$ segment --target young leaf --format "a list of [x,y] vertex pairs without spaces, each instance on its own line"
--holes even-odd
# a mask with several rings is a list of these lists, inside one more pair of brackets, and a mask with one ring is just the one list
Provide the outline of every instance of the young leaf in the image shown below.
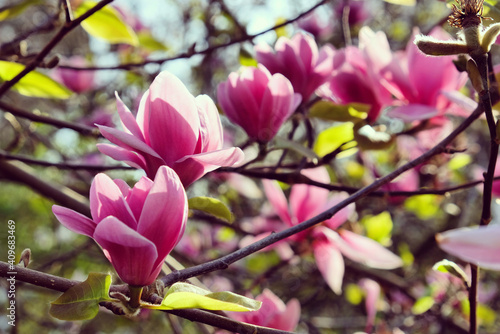
[[61,320],[71,321],[91,319],[97,315],[99,307],[99,302],[106,300],[112,300],[109,296],[109,290],[111,283],[111,276],[106,274],[98,273],[90,273],[86,281],[74,286],[61,295],[58,299],[52,302],[50,307],[49,314],[54,317]]
[[386,211],[374,216],[367,216],[362,219],[361,222],[366,229],[366,233],[368,237],[380,243],[385,246],[388,246],[390,243],[391,235],[393,224],[390,213],[387,211]]
[[178,282],[171,286],[168,290],[161,305],[142,304],[142,308],[165,310],[195,308],[210,310],[217,310],[243,312],[248,311],[255,311],[260,308],[261,302],[239,295],[227,291],[223,292],[211,292],[187,283]]
[[211,215],[224,220],[228,222],[233,222],[234,218],[231,212],[227,206],[219,200],[212,198],[200,196],[201,197],[195,197],[188,200],[188,205],[191,210],[199,210],[207,213]]
[[[97,38],[103,39],[112,44],[122,43],[137,46],[139,43],[138,38],[134,31],[127,24],[123,22],[121,15],[114,9],[110,6],[106,6],[101,9],[82,22],[81,25],[89,34]],[[82,2],[75,11],[75,17],[78,18],[95,6],[99,2],[87,0]]]
[[322,100],[315,103],[310,109],[309,116],[314,117],[322,118],[322,119],[335,121],[344,122],[350,121],[355,122],[366,119],[368,110],[371,108],[367,105],[358,103],[353,103],[345,105],[337,104],[330,101]]
[[[335,150],[345,143],[352,141],[354,139],[353,130],[354,124],[350,122],[346,122],[346,123],[338,125],[333,126],[321,132],[317,137],[316,142],[314,146],[314,151],[320,158],[331,152]],[[350,143],[353,144],[343,149],[351,148],[355,146],[355,143]],[[352,149],[353,153],[355,153]]]
[[438,262],[433,265],[432,269],[438,271],[448,273],[459,278],[464,282],[466,286],[470,286],[470,279],[466,273],[455,263],[449,260],[445,259]]
[[357,142],[359,147],[366,150],[383,150],[387,149],[393,145],[395,137],[385,132],[375,130],[374,128],[369,125],[362,122],[360,122],[354,125],[354,138]]
[[41,0],[25,0],[16,5],[3,7],[3,9],[0,9],[0,21],[11,19],[19,15],[30,6],[35,5],[42,2]]
[[416,315],[422,314],[429,310],[434,304],[435,302],[433,297],[429,296],[423,296],[418,299],[414,304],[412,308],[412,313]]
[[303,145],[295,141],[289,140],[286,138],[278,136],[276,136],[275,139],[275,143],[274,148],[279,149],[290,149],[306,157],[312,161],[317,161],[318,157],[315,153],[315,152],[311,150]]
[[[33,97],[50,98],[67,99],[72,93],[67,88],[45,75],[36,71],[31,71],[12,87],[16,91],[23,95]],[[0,81],[5,81],[13,79],[17,75],[24,70],[25,66],[21,64],[12,62],[0,61]]]

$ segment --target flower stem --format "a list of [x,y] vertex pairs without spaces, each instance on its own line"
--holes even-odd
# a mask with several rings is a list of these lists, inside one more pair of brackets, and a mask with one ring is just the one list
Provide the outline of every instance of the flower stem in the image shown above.
[[142,294],[143,288],[142,286],[133,286],[129,285],[130,296],[129,307],[132,309],[138,309],[140,306],[140,302]]

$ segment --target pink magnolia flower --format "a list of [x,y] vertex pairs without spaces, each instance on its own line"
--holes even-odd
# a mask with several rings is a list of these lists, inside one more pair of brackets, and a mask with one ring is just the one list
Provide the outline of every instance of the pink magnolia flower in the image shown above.
[[365,306],[367,313],[367,321],[365,329],[365,332],[370,333],[372,332],[372,328],[375,322],[377,309],[377,304],[379,300],[380,296],[381,289],[379,284],[375,281],[367,278],[364,278],[359,281],[359,285],[365,294]]
[[114,181],[104,174],[98,174],[92,183],[90,191],[90,206],[92,219],[74,211],[54,204],[52,210],[56,217],[64,226],[73,231],[93,238],[102,248],[105,255],[112,264],[123,281],[134,286],[147,286],[154,282],[160,271],[165,258],[181,238],[185,228],[188,206],[185,191],[176,173],[167,166],[161,166],[158,171],[154,182],[143,176],[132,189],[122,180],[118,179]]
[[[459,72],[453,63],[454,56],[430,57],[422,53],[413,42],[414,38],[420,31],[415,30],[407,45],[406,50],[395,55],[395,60],[386,70],[385,75],[392,78],[392,83],[400,93],[395,93],[401,105],[388,112],[388,116],[400,118],[405,121],[410,121],[427,119],[437,116],[441,116],[446,112],[464,113],[461,109],[451,103],[446,93],[459,91],[467,82],[467,74]],[[431,31],[430,36],[443,40],[451,39],[450,35],[438,27]],[[378,52],[379,46],[372,43],[370,47],[375,56]]]
[[148,177],[152,179],[161,165],[167,165],[176,171],[185,187],[189,185],[207,173],[221,166],[233,166],[243,161],[244,155],[240,149],[235,147],[223,149],[223,132],[217,109],[212,100],[207,95],[201,95],[195,98],[186,88],[177,77],[165,71],[157,76],[147,92],[143,95],[136,119],[117,95],[117,107],[124,131],[104,126],[98,126],[103,136],[116,145],[106,144],[97,144],[99,151],[117,160],[124,161],[131,166],[144,169]]
[[[319,270],[327,283],[335,293],[340,294],[344,272],[344,263],[342,254],[354,261],[376,268],[385,269],[393,269],[402,265],[402,260],[397,256],[373,240],[346,230],[333,231],[345,222],[353,210],[353,206],[348,206],[321,224],[290,238],[297,242],[306,242],[309,236],[313,239],[312,246],[315,260]],[[337,195],[330,197],[328,190],[308,185],[302,184],[292,186],[288,202],[284,194],[276,182],[263,180],[265,192],[271,204],[282,221],[291,226],[298,224],[313,217],[338,203],[346,197],[345,195]],[[328,174],[325,168],[318,168],[301,172],[315,181],[326,183],[330,182]]]
[[[60,80],[66,87],[73,91],[77,93],[83,93],[88,91],[94,88],[95,84],[94,79],[95,75],[94,71],[86,70],[76,70],[57,67],[54,71],[54,75],[56,79]],[[62,60],[60,64],[81,67],[88,65],[88,63],[83,56],[73,56],[72,57]]]
[[230,312],[229,316],[238,321],[261,326],[287,331],[293,331],[296,327],[299,321],[301,310],[300,304],[297,299],[293,298],[286,304],[270,290],[264,289],[263,293],[256,297],[255,299],[262,302],[262,306],[258,311],[250,312]]
[[324,83],[331,74],[333,64],[331,59],[332,53],[331,47],[322,47],[319,51],[317,45],[313,38],[309,35],[304,33],[297,33],[290,39],[284,37],[280,37],[275,44],[275,51],[267,44],[259,44],[255,46],[256,56],[257,61],[262,64],[273,74],[280,73],[289,79],[295,92],[300,93],[304,102],[308,101],[311,95],[320,85]]
[[253,67],[245,67],[240,74],[233,72],[229,75],[228,80],[219,84],[217,91],[218,100],[226,116],[233,122],[239,125],[245,130],[249,137],[260,142],[266,142],[272,139],[276,134],[281,126],[294,111],[300,103],[301,99],[299,94],[294,93],[292,86],[287,78],[280,74],[271,75],[265,67],[259,65],[257,68]]
[[446,252],[455,256],[465,261],[486,269],[496,270],[500,270],[500,225],[495,224],[486,226],[480,226],[476,228],[460,228],[437,234],[436,239],[440,248]]

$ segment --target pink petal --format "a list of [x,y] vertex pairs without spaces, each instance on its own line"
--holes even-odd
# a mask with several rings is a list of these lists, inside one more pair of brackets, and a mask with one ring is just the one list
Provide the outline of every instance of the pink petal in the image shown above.
[[129,226],[130,228],[135,229],[137,225],[137,223],[130,208],[123,195],[119,187],[106,175],[102,173],[98,173],[95,177],[91,185],[90,192],[90,207],[92,216],[95,222],[98,224],[105,218],[109,216],[113,216]]
[[286,309],[283,312],[280,317],[275,320],[273,328],[280,329],[286,331],[294,331],[298,324],[300,319],[301,309],[300,303],[296,298],[292,298],[286,305]]
[[425,120],[433,117],[438,115],[439,111],[434,107],[426,105],[420,104],[410,104],[404,106],[396,107],[387,112],[387,116],[400,119],[406,122],[410,122],[418,120]]
[[123,102],[120,98],[117,92],[115,92],[116,101],[117,105],[117,110],[122,123],[125,129],[126,129],[133,135],[142,141],[145,142],[143,134],[137,123],[135,118],[131,112],[128,108]]
[[332,291],[339,295],[342,293],[342,283],[345,269],[342,254],[335,244],[326,239],[325,240],[315,241],[313,244],[314,257],[319,270]]
[[128,196],[126,196],[126,200],[130,207],[135,217],[136,221],[139,221],[143,208],[146,199],[153,185],[153,181],[146,177],[141,177],[141,178],[128,193]]
[[215,151],[186,156],[175,163],[174,168],[185,186],[186,187],[207,173],[212,171],[222,166],[235,166],[243,162],[244,158],[244,154],[242,150],[233,146],[232,148],[223,149]]
[[276,212],[281,219],[291,227],[293,225],[291,219],[290,214],[288,210],[288,203],[286,198],[283,192],[276,181],[266,180],[268,179],[263,179],[262,182],[266,196],[269,201]]
[[[350,216],[354,213],[355,207],[354,202],[342,209],[338,212],[331,218],[323,222],[332,230],[336,230],[340,226],[347,221]],[[336,205],[348,197],[349,195],[345,193],[340,193],[331,197],[323,207],[318,210],[317,214],[326,210]]]
[[385,248],[377,242],[371,239],[346,230],[339,231],[341,238],[335,241],[337,246],[344,255],[352,260],[363,264],[370,267],[381,269],[393,269],[402,266],[403,262],[399,257]]
[[198,110],[200,121],[200,135],[199,140],[202,142],[201,149],[195,153],[209,152],[221,149],[223,145],[223,133],[222,126],[217,108],[210,97],[206,95],[200,95],[195,98],[195,100]]
[[375,323],[375,319],[377,310],[377,303],[379,299],[381,290],[380,286],[377,282],[370,279],[361,279],[359,283],[360,287],[364,290],[365,294],[365,305],[367,313],[367,322],[365,330],[368,334],[372,331],[373,324]]
[[500,225],[481,226],[476,228],[460,228],[444,232],[436,235],[436,239],[440,248],[446,252],[455,256],[463,260],[484,268],[494,270],[500,270]]
[[158,259],[155,265],[159,265],[181,238],[185,228],[188,206],[186,193],[176,173],[170,168],[166,166],[162,166],[158,170],[152,187],[145,201],[141,216],[137,227],[137,231],[155,244],[158,252]]
[[114,217],[107,217],[97,225],[94,235],[94,239],[102,247],[107,258],[113,265],[118,274],[123,281],[131,285],[138,286],[145,286],[151,284],[156,278],[159,272],[154,270],[158,255],[155,245],[149,240],[116,218]]
[[193,153],[197,145],[199,133],[199,121],[198,110],[193,96],[179,79],[170,73],[165,71],[159,74],[155,79],[149,89],[149,104],[144,105],[144,108],[149,108],[149,116],[148,123],[149,127],[148,136],[151,147],[165,160],[167,165],[171,165],[183,156]]
[[[298,184],[292,186],[289,199],[290,203],[290,208],[292,215],[298,220],[294,223],[300,223],[318,214],[320,209],[323,208],[328,199],[329,191],[326,189],[304,184]],[[330,184],[330,179],[327,170],[323,167],[313,169],[303,170],[301,173],[315,181]]]
[[52,211],[61,224],[72,231],[77,233],[91,237],[93,236],[96,227],[96,223],[87,217],[77,212],[61,206],[53,205],[52,207]]
[[140,154],[148,154],[157,158],[161,159],[160,155],[156,152],[149,146],[139,138],[138,138],[133,135],[116,129],[101,125],[97,125],[102,135],[111,142],[123,148],[133,151],[135,151]]
[[146,170],[147,166],[144,158],[140,155],[134,152],[124,148],[117,146],[109,144],[101,143],[96,144],[98,150],[102,153],[118,161],[122,161],[133,167]]

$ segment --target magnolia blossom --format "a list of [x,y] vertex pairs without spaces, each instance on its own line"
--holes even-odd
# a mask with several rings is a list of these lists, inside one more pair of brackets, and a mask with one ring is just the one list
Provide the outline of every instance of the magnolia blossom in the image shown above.
[[[416,29],[407,45],[406,50],[394,55],[394,60],[384,74],[396,89],[393,92],[401,104],[389,112],[388,116],[400,118],[405,121],[423,120],[442,115],[446,112],[453,112],[463,115],[463,111],[452,104],[446,94],[446,93],[459,91],[465,84],[467,80],[467,74],[458,72],[453,62],[454,56],[430,57],[422,53],[413,42],[415,36],[420,32]],[[448,40],[452,37],[441,28],[434,28],[429,35],[441,40]],[[375,59],[379,49],[378,45],[371,44],[370,47]]]
[[263,293],[255,298],[258,301],[262,302],[261,308],[257,311],[251,312],[230,312],[229,316],[238,321],[261,326],[287,331],[293,331],[297,325],[299,321],[301,310],[300,304],[297,299],[293,298],[286,304],[270,290],[264,289]]
[[486,226],[481,226],[474,228],[460,228],[444,232],[436,235],[436,239],[440,248],[446,252],[455,256],[465,261],[486,269],[496,270],[500,270],[500,224],[493,224]]
[[[94,71],[84,70],[76,70],[64,68],[57,67],[54,71],[54,75],[56,79],[60,80],[66,87],[73,91],[77,93],[83,93],[92,89],[95,85],[94,79],[95,75]],[[62,65],[68,65],[80,67],[84,66],[89,64],[88,63],[83,56],[75,56],[68,58],[61,61]]]
[[219,84],[217,91],[218,100],[226,116],[233,122],[239,125],[245,130],[249,137],[260,142],[267,142],[275,136],[281,126],[295,110],[301,101],[300,95],[295,93],[289,80],[280,74],[271,75],[269,71],[260,64],[257,68],[253,67],[247,67],[242,70],[240,74],[233,72],[229,75],[228,80]]
[[309,35],[304,33],[297,33],[290,39],[281,36],[275,44],[275,51],[267,44],[259,44],[255,46],[256,56],[257,61],[262,64],[273,74],[280,73],[289,79],[295,92],[300,93],[304,102],[308,101],[311,95],[320,85],[324,83],[331,74],[333,66],[331,58],[333,50],[329,46],[323,47],[319,50],[317,45],[313,38]]
[[167,166],[163,166],[158,169],[154,182],[143,176],[132,189],[122,180],[112,180],[104,174],[98,174],[92,183],[90,191],[90,206],[92,219],[74,211],[54,204],[52,210],[56,217],[64,226],[73,231],[93,238],[102,248],[105,255],[112,264],[120,277],[125,282],[134,286],[147,286],[154,282],[160,271],[164,260],[180,239],[184,231],[187,218],[188,205],[185,191],[176,173]]
[[233,166],[243,161],[244,155],[240,149],[235,147],[223,149],[223,132],[217,109],[212,100],[207,95],[201,95],[195,98],[187,89],[177,77],[165,71],[159,74],[141,100],[136,119],[117,95],[117,107],[124,131],[104,126],[98,126],[103,136],[118,146],[107,144],[97,144],[99,151],[117,160],[124,161],[131,166],[144,169],[148,177],[153,178],[160,166],[166,165],[175,170],[186,187],[207,173],[221,166]]
[[[344,263],[342,255],[346,256],[352,260],[374,268],[387,269],[393,269],[402,265],[402,260],[397,256],[373,240],[346,230],[334,231],[345,222],[353,210],[353,206],[347,206],[332,217],[324,221],[322,225],[317,225],[290,238],[297,242],[306,242],[309,236],[313,239],[312,246],[315,260],[319,270],[327,283],[335,293],[340,295],[344,271]],[[346,195],[338,195],[330,197],[328,190],[308,185],[302,184],[292,186],[288,202],[284,194],[276,182],[263,180],[265,192],[277,215],[289,226],[296,225],[315,216],[345,199]],[[301,171],[304,175],[316,181],[326,183],[330,182],[328,174],[325,168],[318,168],[314,169]]]

